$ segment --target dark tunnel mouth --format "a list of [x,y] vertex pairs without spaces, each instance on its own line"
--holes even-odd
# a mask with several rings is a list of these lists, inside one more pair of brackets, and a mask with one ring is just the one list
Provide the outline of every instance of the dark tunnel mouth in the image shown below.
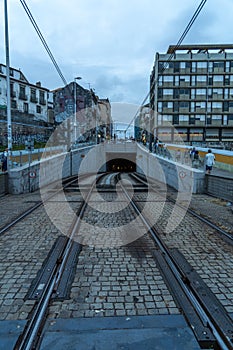
[[114,158],[116,159],[112,159],[106,162],[106,171],[109,172],[136,172],[136,163],[128,159],[124,158]]

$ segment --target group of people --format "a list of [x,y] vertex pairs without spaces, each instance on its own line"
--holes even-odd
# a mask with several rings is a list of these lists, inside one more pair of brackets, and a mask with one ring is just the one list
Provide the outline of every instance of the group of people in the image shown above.
[[[215,156],[212,152],[211,149],[208,149],[208,151],[206,155],[205,156],[204,161],[206,173],[209,174],[212,170],[213,166],[215,163]],[[192,161],[193,166],[194,168],[198,168],[201,161],[199,154],[199,151],[194,148],[196,147],[193,147],[190,151],[190,157]]]
[[[199,168],[199,167],[202,162],[201,157],[200,159],[199,151],[195,149],[195,147],[188,149],[184,152],[184,161],[185,163],[189,163],[191,159],[193,169],[194,168]],[[205,156],[204,161],[206,173],[209,174],[212,170],[213,166],[215,163],[215,156],[212,152],[210,148]],[[176,162],[180,162],[181,160],[182,155],[180,149],[178,149],[176,153],[175,158]]]

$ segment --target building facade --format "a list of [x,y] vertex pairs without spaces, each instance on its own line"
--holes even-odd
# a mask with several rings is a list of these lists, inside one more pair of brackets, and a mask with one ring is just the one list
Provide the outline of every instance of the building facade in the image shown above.
[[105,139],[107,135],[109,135],[111,128],[111,106],[108,99],[99,99],[92,89],[89,90],[84,88],[75,81],[73,81],[66,86],[53,91],[54,109],[55,122],[59,124],[71,117],[76,115],[75,119],[76,137],[75,137],[78,142],[92,141],[96,142]]
[[[53,118],[52,107],[48,105],[49,91],[47,88],[42,87],[40,82],[33,84],[28,81],[23,73],[19,69],[10,68],[10,87],[11,105],[12,127],[12,140],[13,144],[24,143],[29,136],[32,137],[38,141],[45,141],[48,137],[52,130]],[[6,145],[7,141],[7,91],[6,70],[6,66],[0,63],[0,144]]]
[[174,46],[170,46],[166,54],[156,53],[155,60],[150,79],[150,105],[153,122],[153,133],[161,140],[167,142],[173,142],[181,140],[191,144],[196,142],[205,143],[233,143],[233,45],[182,45],[178,47]]

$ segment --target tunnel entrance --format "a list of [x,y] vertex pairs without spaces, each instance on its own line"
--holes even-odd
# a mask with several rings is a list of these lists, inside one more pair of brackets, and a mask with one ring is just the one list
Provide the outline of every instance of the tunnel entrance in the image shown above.
[[107,162],[106,166],[107,172],[135,172],[136,170],[136,164],[131,161],[130,160],[117,158],[118,159],[114,159]]
[[120,154],[112,153],[110,154],[106,154],[106,161],[107,159],[106,166],[106,171],[109,172],[136,172],[136,155],[135,153],[129,154],[131,153],[125,154],[127,153]]

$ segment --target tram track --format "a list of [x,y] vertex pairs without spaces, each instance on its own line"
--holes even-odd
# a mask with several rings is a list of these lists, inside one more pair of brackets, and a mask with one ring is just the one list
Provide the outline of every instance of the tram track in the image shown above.
[[[194,217],[195,217],[199,220],[215,230],[226,239],[227,239],[229,243],[233,245],[233,234],[230,233],[220,227],[216,224],[210,220],[199,214],[195,211],[189,208],[183,206],[175,201],[172,197],[168,195],[166,198],[166,200],[170,201],[171,203],[175,204],[182,209],[186,211]],[[133,174],[134,175],[130,175],[138,180],[138,181],[146,186],[150,186],[150,188],[151,190],[156,192],[156,189],[153,188],[153,184],[149,184],[141,178],[140,177]]]
[[[233,322],[228,316],[224,309],[213,293],[209,292],[207,287],[195,273],[195,279],[190,278],[192,270],[190,266],[185,271],[180,267],[181,259],[179,259],[179,253],[171,254],[169,249],[160,237],[160,235],[147,219],[142,215],[140,206],[132,198],[131,203],[146,226],[151,236],[158,246],[161,252],[155,254],[155,256],[165,277],[169,283],[171,288],[176,296],[178,302],[183,308],[184,313],[198,340],[202,347],[210,346],[211,347],[228,350],[229,349],[233,349]],[[174,279],[175,278],[187,298],[187,301],[185,298]],[[210,334],[210,330],[216,340],[216,344]],[[130,198],[127,192],[123,187],[123,189],[126,195],[130,200]],[[184,260],[183,258],[183,264],[189,265]],[[209,225],[214,229],[216,225]],[[190,309],[190,305],[192,305],[192,310]],[[199,219],[198,215],[194,216]],[[194,214],[191,210],[190,214]]]
[[[23,332],[19,338],[14,348],[16,350],[29,350],[38,348],[40,340],[40,337],[46,318],[47,309],[52,296],[57,290],[63,274],[67,266],[67,262],[74,246],[74,236],[78,231],[82,217],[83,217],[90,196],[96,181],[94,181],[86,195],[83,199],[75,218],[71,225],[66,239],[63,239],[63,247],[60,253],[57,257],[52,269],[49,271],[49,275],[46,283],[41,284],[41,280],[39,280],[37,289],[36,291],[37,299],[39,299],[31,313],[30,318]],[[75,253],[79,254],[82,248],[80,243],[75,248]],[[71,186],[77,179],[68,182],[65,187]],[[97,182],[103,175],[99,175]],[[43,285],[42,290],[41,289],[40,285]],[[50,196],[48,199],[55,196]]]
[[[79,208],[78,217],[81,218],[85,209],[85,219],[82,223],[80,218],[80,224],[74,223],[73,228],[68,235],[72,238],[72,232],[77,232],[83,224],[90,222],[92,226],[95,221],[97,226],[90,234],[88,238],[89,240],[85,242],[85,234],[89,234],[85,228],[85,224],[82,229],[78,240],[81,243],[76,243],[76,247],[73,246],[74,242],[70,243],[74,239],[71,239],[69,244],[64,241],[64,246],[70,245],[67,250],[62,248],[61,253],[55,260],[53,275],[52,279],[52,285],[46,287],[46,289],[50,295],[49,299],[45,298],[43,302],[42,293],[39,293],[40,295],[36,303],[35,309],[38,308],[38,313],[39,315],[42,309],[48,317],[49,320],[53,314],[52,309],[59,310],[60,305],[64,311],[65,304],[68,307],[72,305],[74,312],[70,314],[72,318],[75,315],[81,315],[81,310],[79,310],[80,305],[80,298],[77,294],[81,296],[84,287],[85,292],[85,296],[83,300],[83,307],[88,299],[91,306],[92,304],[94,309],[88,310],[88,304],[87,304],[83,310],[87,310],[84,315],[88,316],[88,312],[89,310],[89,316],[93,315],[96,311],[96,316],[104,313],[105,316],[111,315],[113,310],[116,315],[121,315],[120,311],[124,309],[118,309],[123,300],[133,301],[131,305],[132,310],[128,310],[133,312],[133,308],[137,308],[141,298],[143,299],[142,305],[146,304],[146,298],[144,302],[143,294],[139,296],[138,294],[133,295],[134,293],[124,297],[124,288],[118,297],[113,296],[114,290],[111,292],[111,288],[118,288],[118,282],[120,286],[122,280],[123,281],[131,284],[131,280],[127,278],[125,273],[123,278],[122,276],[123,272],[117,277],[115,282],[113,282],[113,277],[115,280],[114,272],[113,273],[111,283],[107,284],[108,279],[105,274],[104,277],[98,276],[98,269],[94,280],[91,276],[90,278],[90,290],[87,286],[87,277],[85,277],[85,284],[82,286],[78,281],[81,271],[86,271],[85,276],[89,276],[90,261],[95,261],[94,254],[95,250],[97,254],[106,254],[106,260],[103,264],[103,270],[108,268],[109,264],[108,259],[109,254],[113,254],[114,257],[117,251],[119,253],[119,257],[122,256],[123,252],[127,252],[132,259],[132,253],[139,257],[143,256],[143,261],[150,261],[152,258],[156,261],[156,266],[158,266],[164,280],[171,290],[175,284],[176,288],[177,289],[172,291],[171,303],[173,303],[173,298],[177,304],[179,309],[183,310],[182,312],[187,314],[186,318],[192,329],[195,328],[195,337],[199,337],[199,341],[202,346],[214,347],[217,349],[232,349],[232,335],[233,333],[231,328],[232,324],[232,320],[227,316],[223,307],[217,302],[216,297],[214,300],[212,294],[208,293],[207,297],[203,299],[201,293],[205,293],[207,289],[205,283],[199,292],[195,290],[196,286],[194,281],[198,281],[200,287],[202,279],[199,274],[195,275],[192,266],[188,263],[186,255],[181,254],[181,251],[177,248],[168,244],[168,252],[166,251],[167,247],[161,243],[165,236],[163,232],[163,227],[161,226],[158,232],[154,232],[158,238],[158,243],[157,240],[154,247],[150,239],[142,237],[135,235],[135,242],[129,243],[122,247],[111,249],[104,245],[108,240],[116,237],[110,233],[108,238],[104,237],[104,234],[98,238],[98,233],[96,229],[100,224],[100,233],[101,231],[101,227],[105,227],[107,225],[109,231],[115,230],[117,235],[116,227],[120,225],[118,219],[114,225],[115,219],[117,217],[123,216],[125,210],[125,219],[123,218],[123,222],[129,222],[136,217],[140,217],[141,213],[143,210],[143,195],[146,189],[147,193],[148,183],[145,188],[136,181],[138,180],[134,180],[131,186],[129,197],[126,199],[123,198],[123,191],[121,194],[116,188],[115,175],[111,174],[112,175],[105,175],[100,183],[96,188],[94,192],[88,200],[86,197],[85,202],[88,203],[86,208],[81,205],[81,200],[76,198],[78,190],[78,187],[74,181],[66,187],[67,193],[70,197],[71,201],[77,201]],[[70,297],[65,296],[62,302],[59,301],[58,293],[56,293],[59,289],[59,281],[62,277],[64,272],[67,268],[66,262],[67,262],[69,255],[68,251],[72,249],[77,252],[78,256],[77,270],[74,278],[74,282],[70,288]],[[34,333],[37,333],[37,340],[39,340],[38,349],[46,328],[43,331],[43,327],[45,324],[45,318],[40,316],[34,316],[30,312],[29,318],[30,320],[35,319],[32,324],[31,329],[28,333],[34,339]],[[106,283],[101,290],[101,294],[93,298],[93,293],[97,285],[97,280],[99,284]],[[27,347],[17,347],[14,349],[34,349],[34,340],[26,341],[28,343]],[[107,206],[105,208],[96,196],[95,192],[102,197],[105,202],[107,202]],[[113,214],[111,212],[107,213],[106,212],[101,214],[101,211],[112,206],[115,208]],[[149,221],[147,224],[143,221],[143,226],[147,225],[146,231],[154,230],[154,228]],[[224,327],[216,321],[221,313],[222,322],[226,322]],[[192,308],[188,305],[190,297],[192,299],[196,299]],[[203,305],[213,304],[208,306],[210,315],[209,315],[205,309],[203,312]],[[83,188],[82,194],[87,192],[88,187],[84,184],[80,186]],[[98,243],[95,248],[87,248],[88,243],[94,244]],[[158,196],[154,200],[150,198],[146,200],[151,200],[151,204],[155,203],[155,200],[160,201]],[[216,308],[220,310],[211,318]],[[94,232],[97,236],[90,240],[91,236]],[[200,328],[195,326],[201,322],[202,324]],[[147,275],[147,271],[143,269],[145,277]],[[153,300],[149,294],[147,300]],[[140,307],[136,312],[144,311]],[[135,286],[133,283],[130,288],[128,285],[129,290]],[[125,208],[124,201],[127,205],[127,210],[122,208]],[[138,230],[140,233],[141,226],[138,225]],[[79,302],[77,303],[71,299],[77,299]],[[109,287],[109,297],[108,294],[107,289],[103,289]],[[59,317],[59,311],[54,313]],[[183,282],[183,287],[178,287],[178,283],[180,286]],[[142,196],[141,201],[137,194]],[[167,201],[165,205],[170,204],[172,203]],[[114,310],[109,309],[111,303],[112,307]],[[132,209],[129,208],[134,201]],[[114,303],[110,298],[115,298]],[[196,307],[199,311],[193,311]],[[146,253],[142,253],[144,248]],[[132,196],[132,191],[134,192],[133,197]],[[126,232],[126,234],[130,234],[130,232]],[[82,246],[82,238],[84,241]],[[99,247],[103,247],[101,251]],[[88,251],[90,255],[88,259]],[[129,269],[129,277],[131,272]],[[184,298],[188,300],[184,302]],[[128,303],[124,303],[125,307]],[[194,321],[190,317],[194,317]],[[41,321],[37,321],[38,317]],[[135,252],[134,247],[137,247]],[[155,268],[155,273],[158,273]],[[86,265],[85,266],[85,258],[86,259]],[[150,265],[152,264],[152,259],[150,263]],[[58,278],[54,280],[55,276]],[[134,211],[137,214],[133,214]],[[148,220],[145,218],[142,220]],[[114,270],[114,264],[112,269]],[[25,338],[28,338],[28,334]],[[181,267],[178,268],[179,264]],[[125,312],[127,314],[127,309]],[[103,222],[101,223],[102,218]],[[190,293],[191,288],[192,292]]]

